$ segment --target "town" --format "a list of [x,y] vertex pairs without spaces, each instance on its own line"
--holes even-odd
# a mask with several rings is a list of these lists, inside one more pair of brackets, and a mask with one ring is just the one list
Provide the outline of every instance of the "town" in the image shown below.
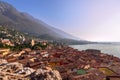
[[120,80],[120,60],[119,58],[112,55],[105,54],[98,50],[89,49],[81,51],[72,48],[67,45],[65,45],[62,43],[56,41],[52,41],[42,40],[34,38],[27,38],[22,34],[19,33],[14,30],[13,31],[6,28],[0,27],[1,31],[0,40],[0,80]]

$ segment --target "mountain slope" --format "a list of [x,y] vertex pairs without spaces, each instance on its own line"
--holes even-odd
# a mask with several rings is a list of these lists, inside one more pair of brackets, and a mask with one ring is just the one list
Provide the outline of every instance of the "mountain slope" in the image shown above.
[[74,37],[62,31],[52,27],[39,20],[36,19],[30,15],[25,13],[20,12],[17,10],[11,5],[5,2],[1,1],[0,2],[0,25],[7,26],[14,28],[19,31],[26,33],[28,33],[34,36],[44,39],[48,39],[52,40],[50,39],[54,40],[68,38],[74,38]]
[[71,35],[63,31],[53,27],[47,24],[40,20],[35,18],[29,14],[27,13],[22,13],[25,15],[30,19],[33,21],[39,22],[38,23],[43,25],[48,28],[52,31],[58,33],[62,36],[65,36],[62,38],[64,38],[77,39],[78,39],[78,38]]

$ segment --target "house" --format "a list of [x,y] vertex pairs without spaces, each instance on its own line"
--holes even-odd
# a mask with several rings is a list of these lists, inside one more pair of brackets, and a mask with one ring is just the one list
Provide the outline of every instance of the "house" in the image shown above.
[[101,67],[100,66],[99,71],[103,72],[106,76],[106,80],[120,80],[120,75],[112,70],[106,67]]
[[120,80],[120,76],[108,76],[107,75],[106,80]]
[[2,56],[5,56],[9,54],[10,49],[0,49],[0,54],[1,52]]
[[119,75],[117,73],[110,69],[106,67],[99,67],[98,70],[105,74],[106,76],[110,76]]
[[50,62],[49,60],[49,64],[52,68],[56,68],[54,67],[60,65],[60,59],[56,58],[51,58]]
[[101,51],[100,50],[92,49],[89,49],[85,50],[85,52],[92,53],[101,53]]
[[31,42],[31,46],[34,46],[35,45],[35,41],[33,39]]
[[2,39],[1,41],[2,43],[10,46],[14,46],[14,43],[13,45],[9,39]]
[[7,49],[3,48],[5,49],[0,49],[0,53],[3,52],[7,52],[11,49]]

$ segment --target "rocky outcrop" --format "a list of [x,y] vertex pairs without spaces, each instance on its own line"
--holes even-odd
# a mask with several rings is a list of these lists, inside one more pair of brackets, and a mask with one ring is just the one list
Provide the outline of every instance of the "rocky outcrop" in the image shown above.
[[6,60],[0,59],[0,80],[62,80],[62,79],[59,72],[57,70],[53,70],[49,67],[40,68],[36,70],[33,69],[28,67],[25,67],[21,64],[17,62],[12,63],[8,63]]
[[[16,62],[14,63],[7,63],[7,61],[6,60],[0,60],[1,61],[0,64],[1,64],[0,67],[0,80],[29,80],[29,77],[24,77],[27,75],[28,75],[27,71],[25,71],[24,69],[25,69],[22,65],[22,64]],[[27,69],[30,71],[31,70],[31,73],[28,73],[30,74],[35,70],[32,69]],[[24,71],[22,70],[24,70],[25,74],[24,72],[24,74],[18,72],[22,71]],[[1,62],[3,61],[3,63]]]
[[59,72],[57,70],[47,69],[37,69],[35,73],[32,75],[31,80],[62,80],[62,79]]

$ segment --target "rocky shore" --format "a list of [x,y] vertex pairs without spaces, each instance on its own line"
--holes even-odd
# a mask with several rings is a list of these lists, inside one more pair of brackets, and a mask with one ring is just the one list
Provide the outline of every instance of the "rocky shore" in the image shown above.
[[[103,53],[102,54],[100,50],[94,50],[90,49],[83,51],[79,51],[70,47],[66,46],[58,46],[50,49],[40,50],[32,50],[29,48],[23,49],[23,50],[18,52],[14,52],[12,51],[5,55],[4,54],[2,51],[0,55],[0,80],[120,80],[116,78],[118,78],[120,74],[120,59],[111,55],[108,55]],[[113,78],[109,76],[118,76],[114,78],[116,79],[110,79]]]

